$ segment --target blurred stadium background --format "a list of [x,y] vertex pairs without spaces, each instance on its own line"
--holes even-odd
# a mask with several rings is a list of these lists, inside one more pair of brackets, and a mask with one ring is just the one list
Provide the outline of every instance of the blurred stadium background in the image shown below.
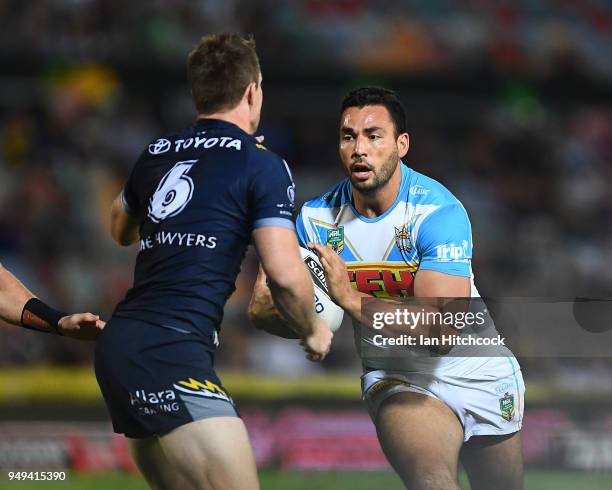
[[[300,203],[342,179],[336,152],[338,111],[341,96],[349,89],[364,84],[382,84],[398,90],[408,108],[411,146],[406,163],[448,185],[467,207],[474,230],[476,282],[483,297],[610,297],[612,289],[612,6],[609,0],[456,0],[383,0],[195,1],[52,0],[36,2],[0,1],[0,261],[41,297],[70,311],[90,310],[107,317],[130,285],[136,248],[119,249],[107,233],[109,208],[142,148],[165,131],[189,124],[194,116],[185,75],[185,56],[203,33],[237,30],[255,35],[264,75],[265,99],[261,130],[269,147],[287,159],[294,170]],[[257,265],[256,257],[249,254],[226,312],[217,364],[223,381],[239,404],[252,437],[265,488],[401,488],[398,479],[390,474],[359,396],[359,364],[348,323],[340,330],[331,355],[323,365],[307,363],[296,344],[255,331],[244,315]],[[58,484],[57,488],[146,488],[133,469],[122,439],[113,435],[92,371],[93,346],[1,325],[0,342],[0,481],[6,482],[6,470],[41,468],[72,470],[71,483]],[[528,388],[524,433],[528,489],[612,488],[612,357],[543,359],[534,355],[521,360]],[[6,488],[31,488],[12,483]]]

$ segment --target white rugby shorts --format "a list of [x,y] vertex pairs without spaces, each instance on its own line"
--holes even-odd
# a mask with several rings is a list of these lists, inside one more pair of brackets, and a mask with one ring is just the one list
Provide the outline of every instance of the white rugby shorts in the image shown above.
[[468,374],[463,372],[461,377],[453,375],[450,369],[426,373],[382,369],[366,371],[362,377],[362,396],[366,403],[371,417],[375,421],[378,410],[382,402],[394,394],[402,392],[415,392],[436,398],[446,404],[457,416],[463,426],[465,442],[473,436],[510,434],[521,430],[524,408],[525,386],[520,368],[515,357],[482,357],[483,364],[476,370]]

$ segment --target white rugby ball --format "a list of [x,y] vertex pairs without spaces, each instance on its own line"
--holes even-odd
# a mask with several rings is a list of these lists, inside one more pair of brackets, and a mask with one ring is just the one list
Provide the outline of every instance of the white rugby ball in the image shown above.
[[301,256],[310,273],[314,288],[315,296],[315,310],[319,317],[327,322],[332,332],[337,331],[343,321],[344,310],[331,300],[329,295],[323,268],[316,254],[310,250],[300,247]]

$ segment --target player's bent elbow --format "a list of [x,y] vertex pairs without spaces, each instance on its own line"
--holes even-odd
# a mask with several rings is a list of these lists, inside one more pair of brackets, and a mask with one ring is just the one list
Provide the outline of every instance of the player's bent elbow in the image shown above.
[[136,242],[138,238],[137,228],[134,222],[129,218],[124,219],[111,219],[111,235],[114,241],[121,246],[129,246]]
[[134,241],[126,239],[120,237],[114,240],[121,246],[126,247],[127,247],[133,244],[134,242]]
[[248,312],[249,318],[256,329],[278,337],[289,339],[297,339],[301,337],[289,326],[289,324],[278,312],[273,315],[266,315],[259,312]]
[[138,225],[137,221],[125,212],[121,206],[120,202],[117,198],[111,207],[111,212],[110,229],[111,235],[115,242],[122,246],[129,246],[138,240]]
[[247,316],[249,320],[256,328],[260,329],[259,323],[263,316],[260,308],[259,308],[251,303],[248,307],[247,310]]
[[125,233],[123,233],[114,226],[111,226],[111,235],[114,241],[121,246],[126,247],[134,243],[134,238]]

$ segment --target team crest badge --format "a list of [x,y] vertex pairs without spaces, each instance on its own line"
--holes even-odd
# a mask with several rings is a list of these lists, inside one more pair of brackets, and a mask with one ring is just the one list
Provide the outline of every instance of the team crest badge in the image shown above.
[[338,255],[342,252],[344,248],[344,226],[338,226],[335,228],[327,230],[327,243]]
[[399,227],[394,227],[395,233],[395,238],[396,244],[400,252],[411,253],[412,249],[412,244],[409,231],[407,229],[406,223],[402,227],[398,228]]
[[515,413],[514,400],[514,396],[506,392],[503,398],[499,399],[502,418],[507,421],[511,421],[514,417]]

